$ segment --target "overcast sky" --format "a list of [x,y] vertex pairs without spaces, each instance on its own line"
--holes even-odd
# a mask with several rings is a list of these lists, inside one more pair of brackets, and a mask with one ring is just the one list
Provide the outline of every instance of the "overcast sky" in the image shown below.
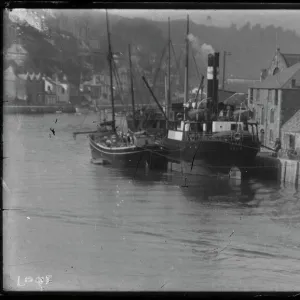
[[117,14],[128,18],[135,17],[141,17],[154,20],[165,20],[169,17],[172,19],[186,18],[186,15],[189,14],[191,20],[197,23],[203,23],[207,24],[207,16],[210,16],[212,20],[212,25],[219,26],[230,26],[231,23],[235,23],[238,25],[243,25],[248,21],[252,24],[260,24],[263,26],[269,25],[282,26],[283,28],[295,30],[300,34],[300,10],[227,10],[156,10],[149,10],[137,9],[133,10],[129,9],[125,9],[121,10],[110,10],[110,13]]

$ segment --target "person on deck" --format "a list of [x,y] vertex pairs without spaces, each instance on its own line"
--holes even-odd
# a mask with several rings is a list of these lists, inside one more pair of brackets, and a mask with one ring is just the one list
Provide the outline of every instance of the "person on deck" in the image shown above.
[[279,138],[277,138],[275,142],[275,150],[274,148],[275,151],[274,156],[278,156],[278,153],[281,148],[281,142]]

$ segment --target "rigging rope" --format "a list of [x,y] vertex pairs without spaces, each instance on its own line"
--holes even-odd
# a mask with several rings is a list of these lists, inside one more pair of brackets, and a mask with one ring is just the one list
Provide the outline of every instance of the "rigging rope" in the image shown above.
[[118,92],[121,94],[120,98],[122,105],[124,105],[123,98],[122,100],[123,96],[123,90],[121,82],[118,74],[118,70],[115,62],[113,58],[112,60],[113,64],[113,71],[116,79],[116,83],[118,87],[121,92],[122,93]]
[[196,71],[197,73],[198,79],[201,80],[199,71],[196,61],[193,51],[192,52],[192,56],[195,66]]
[[182,53],[183,53],[183,49],[181,49],[180,54],[178,59],[177,61],[175,50],[172,42],[171,41],[171,46],[175,60],[176,65],[178,73],[179,73],[180,80],[182,81],[182,77],[180,71],[180,61]]

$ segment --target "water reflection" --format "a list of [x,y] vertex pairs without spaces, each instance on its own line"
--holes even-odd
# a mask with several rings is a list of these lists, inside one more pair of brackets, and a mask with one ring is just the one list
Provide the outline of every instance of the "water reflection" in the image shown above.
[[[19,130],[14,129],[15,120],[10,121],[11,129],[6,128],[5,140],[6,154],[5,181],[10,190],[6,192],[5,208],[18,208],[4,213],[6,268],[12,279],[12,287],[16,287],[16,276],[39,276],[47,270],[47,274],[52,274],[54,279],[51,289],[100,290],[116,289],[129,290],[159,290],[162,286],[167,290],[209,290],[238,288],[247,290],[270,289],[279,284],[286,290],[299,285],[299,235],[300,213],[299,191],[289,186],[280,186],[274,183],[252,179],[239,181],[207,176],[187,176],[187,180],[179,173],[158,172],[151,170],[120,169],[90,163],[90,151],[87,139],[81,135],[75,142],[71,136],[74,130],[93,128],[93,119],[80,116],[46,116],[38,118],[25,117]],[[57,134],[50,139],[47,134],[50,126],[55,126]],[[53,125],[56,117],[59,121]]]

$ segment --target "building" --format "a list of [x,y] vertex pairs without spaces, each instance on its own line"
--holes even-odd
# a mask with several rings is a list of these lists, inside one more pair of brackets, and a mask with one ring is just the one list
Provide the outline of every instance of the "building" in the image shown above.
[[300,107],[300,63],[296,63],[290,67],[282,70],[274,75],[269,76],[265,79],[249,88],[248,97],[248,107],[252,110],[254,119],[258,122],[261,142],[266,146],[273,147],[275,139],[281,137],[281,128],[294,114]]
[[118,76],[119,78],[118,83],[120,86],[121,91],[126,92],[128,92],[130,89],[130,73],[128,69],[129,68],[124,67],[120,67],[118,70]]
[[5,59],[8,60],[12,60],[17,63],[15,64],[21,65],[25,62],[28,56],[28,53],[20,43],[17,43],[15,42],[6,50],[5,55]]
[[221,89],[219,89],[218,92],[218,100],[219,104],[221,102],[223,102],[230,97],[235,94],[235,92]]
[[[60,76],[54,73],[53,78],[48,77],[44,77],[44,92],[45,92],[47,96],[45,100],[46,105],[53,104],[68,104],[70,101],[70,97],[71,89],[70,84],[69,84],[65,75],[61,76]],[[73,85],[72,90],[76,89]],[[60,78],[58,77],[62,77],[62,79]]]
[[100,105],[101,104],[109,104],[110,94],[110,83],[109,76],[104,73],[100,73],[98,74],[93,74],[91,80],[85,81],[81,84],[81,89],[84,94],[88,94],[91,96],[89,97],[85,97],[89,100],[95,105],[96,104]]
[[48,77],[45,77],[43,78],[44,82],[45,102],[46,105],[54,105],[58,102],[57,97],[56,91],[57,87],[55,81]]
[[261,73],[261,80],[264,80],[267,76],[271,76],[276,74],[300,62],[300,54],[287,54],[281,53],[279,48],[277,48],[274,56],[269,67],[267,69],[263,69]]
[[32,73],[27,72],[26,74],[19,74],[20,79],[21,78],[25,81],[27,97],[27,104],[41,105],[44,104],[44,82],[41,74],[32,72]]
[[299,156],[300,154],[300,109],[282,126],[281,131],[281,143],[283,151],[288,150],[295,150]]
[[12,66],[9,66],[4,72],[3,84],[4,86],[4,95],[5,101],[7,101],[11,103],[17,100],[23,101],[25,105],[27,102],[27,95],[26,80],[25,80],[17,74]]
[[69,103],[70,101],[70,88],[69,83],[65,74],[60,76],[58,74],[54,74],[53,76],[53,80],[55,84],[55,93],[57,96],[57,102],[60,103]]
[[233,106],[237,109],[246,109],[248,104],[248,101],[247,94],[243,93],[235,93],[229,97],[225,100],[222,102],[226,105],[230,105]]

